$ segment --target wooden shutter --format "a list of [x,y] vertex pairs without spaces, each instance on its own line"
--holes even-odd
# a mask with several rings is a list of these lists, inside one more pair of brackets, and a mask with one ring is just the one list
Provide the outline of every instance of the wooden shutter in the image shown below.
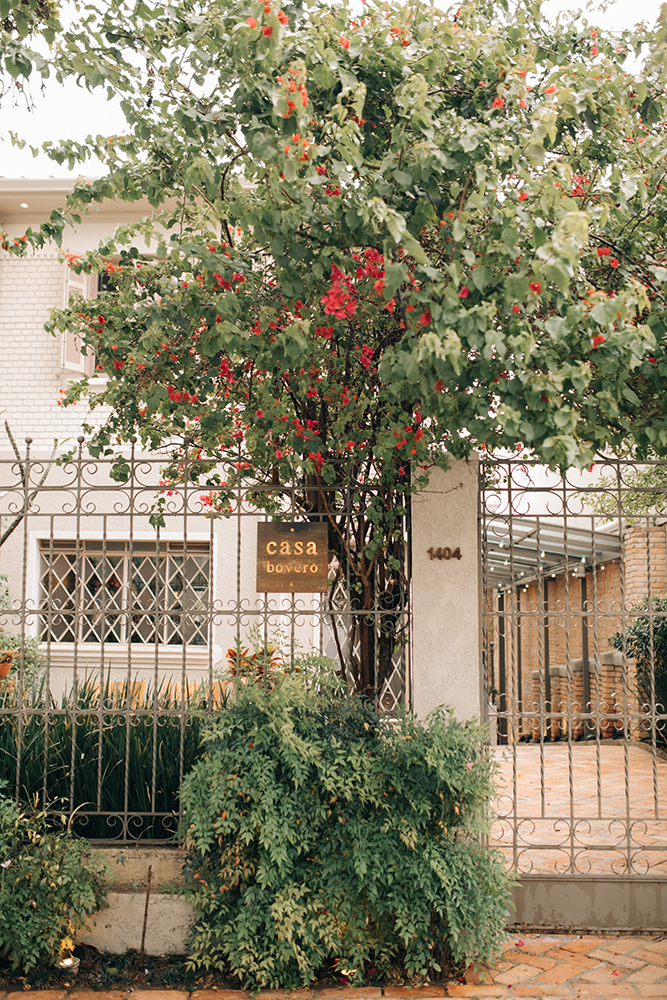
[[[80,337],[74,331],[64,330],[62,338],[62,367],[70,371],[75,371],[89,376],[93,374],[95,366],[95,358],[93,353],[82,347]],[[97,296],[98,274],[76,274],[65,264],[64,271],[64,283],[63,308],[67,308],[70,303],[70,296],[76,292],[84,298],[89,300]]]

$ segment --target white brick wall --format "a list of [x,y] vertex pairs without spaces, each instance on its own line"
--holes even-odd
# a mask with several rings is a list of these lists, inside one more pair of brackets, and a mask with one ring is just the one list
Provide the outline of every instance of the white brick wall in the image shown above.
[[[8,421],[21,450],[26,436],[33,437],[33,451],[51,450],[55,437],[61,443],[68,439],[67,447],[74,443],[81,432],[81,423],[90,418],[85,401],[66,409],[58,406],[59,390],[65,387],[67,377],[73,376],[61,367],[61,342],[43,329],[51,308],[62,307],[64,270],[54,251],[26,258],[0,257],[0,344],[2,348],[0,377],[0,451],[5,452],[9,446],[4,430],[4,420]],[[93,424],[101,422],[104,414],[95,412]]]

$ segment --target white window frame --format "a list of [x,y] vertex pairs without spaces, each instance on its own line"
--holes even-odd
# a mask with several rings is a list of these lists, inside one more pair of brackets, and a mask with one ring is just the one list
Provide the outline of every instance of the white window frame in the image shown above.
[[[96,360],[94,353],[82,346],[79,334],[69,329],[62,332],[61,345],[61,367],[67,371],[73,371],[89,377],[94,376]],[[97,273],[87,274],[75,274],[68,265],[64,263],[63,298],[63,308],[68,308],[70,297],[74,292],[79,293],[84,299],[91,300],[97,297],[99,277]]]
[[[107,648],[124,649],[131,645],[133,649],[179,649],[185,645],[188,650],[208,651],[211,644],[210,622],[204,643],[188,642],[184,643],[164,642],[161,637],[156,641],[128,641],[127,635],[122,642],[113,642],[76,637],[74,641],[62,640],[49,636],[42,639],[42,643],[53,648],[75,646],[93,648],[104,643]],[[34,549],[35,587],[36,605],[40,607],[43,596],[41,588],[42,564],[42,555],[45,547],[52,543],[56,547],[63,542],[70,544],[76,540],[64,532],[56,532],[50,539],[38,533],[31,540]],[[214,568],[214,547],[209,536],[195,533],[188,536],[187,543],[197,547],[206,545],[209,564],[209,598],[211,605],[207,609],[207,616],[211,614],[212,603],[210,583]],[[110,532],[105,539],[95,532],[79,538],[83,544],[92,542],[101,546],[104,542],[128,544],[127,535],[121,532]],[[165,559],[171,546],[175,546],[173,554],[177,554],[177,548],[186,546],[182,536],[177,533],[165,532],[160,537],[161,547],[165,546],[164,555]],[[143,547],[148,542],[152,546],[155,542],[155,536],[146,534],[145,538],[134,536],[134,542]],[[129,566],[124,565],[129,553],[123,551],[123,587],[128,583],[125,579]],[[39,635],[38,615],[31,633]],[[121,614],[126,613],[118,609]]]

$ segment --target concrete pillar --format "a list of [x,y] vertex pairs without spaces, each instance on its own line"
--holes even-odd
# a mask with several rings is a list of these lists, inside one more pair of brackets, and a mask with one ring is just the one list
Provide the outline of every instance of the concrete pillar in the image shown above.
[[[428,487],[412,498],[412,649],[413,707],[416,717],[422,718],[439,705],[450,706],[459,720],[481,716],[479,573],[477,518],[478,502],[478,460],[473,456],[469,462],[456,461],[446,473],[439,469],[432,470]],[[438,549],[443,554],[460,552],[461,558],[437,558]]]

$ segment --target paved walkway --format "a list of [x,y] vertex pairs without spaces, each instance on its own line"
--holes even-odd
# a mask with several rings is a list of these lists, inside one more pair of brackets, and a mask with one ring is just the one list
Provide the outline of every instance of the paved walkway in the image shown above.
[[621,741],[605,741],[598,748],[595,743],[555,744],[546,745],[520,744],[514,748],[500,747],[494,751],[499,768],[498,779],[497,819],[493,825],[491,841],[521,873],[578,871],[585,874],[667,874],[667,761],[662,756],[654,758],[648,749],[634,745],[625,746]]
[[[667,998],[667,935],[623,936],[609,934],[594,936],[570,935],[530,935],[509,938],[502,957],[486,974],[486,983],[479,973],[468,972],[464,982],[452,982],[442,986],[367,988],[355,989],[336,987],[297,991],[289,995],[278,991],[262,991],[257,994],[259,1000],[371,1000],[411,998],[473,997],[477,1000],[495,1000],[499,998],[521,998],[525,1000],[613,1000],[625,997],[639,997],[647,1000]],[[97,992],[79,989],[74,985],[60,990],[34,990],[29,993],[0,991],[0,1000],[73,1000],[247,1000],[249,992],[222,989],[196,990],[191,993],[175,990],[118,990]]]

